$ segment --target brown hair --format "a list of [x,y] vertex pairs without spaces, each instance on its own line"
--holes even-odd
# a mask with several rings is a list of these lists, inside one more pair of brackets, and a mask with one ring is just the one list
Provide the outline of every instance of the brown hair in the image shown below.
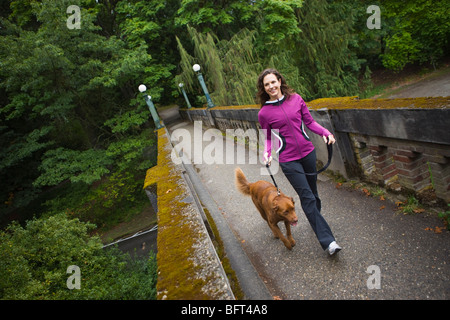
[[293,90],[288,86],[284,77],[280,74],[278,70],[272,68],[268,68],[261,72],[261,73],[258,78],[257,85],[257,98],[259,101],[262,107],[270,98],[266,91],[265,90],[263,81],[264,77],[268,75],[269,74],[274,74],[281,83],[281,84],[280,88],[282,93],[285,97],[288,100],[292,93],[293,95]]

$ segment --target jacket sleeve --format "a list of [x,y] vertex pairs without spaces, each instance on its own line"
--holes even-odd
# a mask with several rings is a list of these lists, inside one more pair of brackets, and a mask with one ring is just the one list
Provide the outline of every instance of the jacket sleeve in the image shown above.
[[310,113],[306,104],[302,98],[300,96],[300,104],[302,119],[303,122],[312,132],[321,136],[325,136],[327,137],[332,134],[329,131],[317,123],[313,118]]
[[262,113],[260,111],[258,114],[258,120],[260,124],[266,138],[265,142],[264,153],[266,153],[267,152],[270,157],[271,153],[272,146],[271,135],[271,128],[269,123]]

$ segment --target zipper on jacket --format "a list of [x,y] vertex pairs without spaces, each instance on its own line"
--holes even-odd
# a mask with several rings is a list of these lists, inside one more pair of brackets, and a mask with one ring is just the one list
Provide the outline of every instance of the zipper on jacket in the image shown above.
[[289,120],[285,111],[281,104],[279,106],[282,110],[284,114],[286,120],[290,130],[296,142],[299,153],[301,153],[301,149],[299,143],[297,139],[294,131]]

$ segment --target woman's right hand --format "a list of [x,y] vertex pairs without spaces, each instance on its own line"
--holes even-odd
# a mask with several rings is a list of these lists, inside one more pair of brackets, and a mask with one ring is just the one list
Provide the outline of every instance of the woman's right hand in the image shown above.
[[263,156],[264,158],[264,163],[267,167],[268,164],[269,166],[271,165],[272,157],[273,156],[269,156],[267,152],[266,153],[265,152]]

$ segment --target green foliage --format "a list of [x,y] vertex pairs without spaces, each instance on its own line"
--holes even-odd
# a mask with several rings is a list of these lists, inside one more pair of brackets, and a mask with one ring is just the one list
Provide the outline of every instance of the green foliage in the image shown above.
[[108,120],[104,124],[111,128],[112,133],[125,133],[133,129],[136,129],[136,131],[139,131],[140,125],[144,124],[148,119],[148,110],[132,110],[122,113],[120,113]]
[[449,230],[450,230],[450,204],[447,204],[447,205],[449,208],[449,210],[444,211],[439,213],[438,216],[443,219],[446,225],[448,231]]
[[[154,144],[154,141],[148,138],[148,132],[144,132],[140,137],[127,137],[121,140],[111,143],[106,151],[101,151],[97,157],[75,161],[68,161],[68,163],[79,163],[78,169],[85,163],[88,167],[77,176],[68,177],[72,182],[69,186],[63,187],[64,191],[45,202],[45,210],[48,215],[63,211],[67,212],[83,221],[95,223],[100,228],[104,229],[125,221],[135,214],[140,212],[144,206],[148,204],[148,199],[142,188],[146,170],[154,165],[153,160],[144,158],[145,149]],[[116,170],[110,174],[100,175],[87,171],[98,170],[107,170],[106,165],[101,163],[101,159],[115,163]],[[50,165],[51,170],[56,176],[60,171],[67,172],[68,168],[59,169],[57,165]],[[97,177],[99,181],[92,184],[82,179],[92,179]],[[64,165],[65,161],[61,161],[60,166]],[[75,169],[73,165],[70,169]]]
[[[116,250],[103,250],[100,238],[89,236],[89,231],[93,228],[92,224],[81,222],[77,219],[68,219],[65,214],[58,214],[51,217],[32,220],[28,222],[25,229],[17,224],[12,225],[4,232],[0,232],[0,299],[146,299],[156,299],[156,261],[154,256],[150,257],[148,261],[139,261],[133,262],[124,254]],[[67,280],[71,274],[67,272],[67,268],[73,264],[79,267],[81,272],[80,289],[68,290],[67,285]]]
[[258,8],[253,0],[234,0],[222,1],[219,6],[215,1],[191,0],[182,0],[180,4],[174,21],[176,25],[181,26],[191,25],[202,33],[212,32],[219,35],[219,37],[228,38],[232,36],[242,28],[256,25],[254,17],[258,12]]
[[296,9],[302,8],[303,0],[290,0],[286,1],[270,0],[266,1],[260,1],[259,6],[260,18],[261,22],[259,31],[262,39],[263,45],[266,46],[274,45],[279,46],[285,39],[303,32],[299,27],[299,21],[296,14]]
[[450,22],[448,18],[448,12],[450,12],[450,3],[444,0],[436,1],[428,1],[424,0],[412,1],[389,0],[383,3],[383,15],[391,23],[386,26],[389,31],[385,38],[386,46],[385,52],[381,56],[385,67],[398,71],[402,70],[406,64],[417,62],[421,63],[425,62],[429,62],[435,66],[437,62],[447,53],[450,45],[449,41],[450,35]]
[[[251,95],[244,90],[235,88],[237,79],[230,69],[246,70],[239,75],[240,82],[254,89],[255,76],[265,67],[274,67],[284,73],[291,86],[307,100],[324,97],[357,95],[361,90],[370,90],[370,80],[371,68],[379,68],[382,62],[387,69],[400,70],[408,63],[429,62],[434,65],[448,52],[450,27],[447,13],[450,8],[448,1],[435,2],[423,0],[405,3],[397,0],[379,2],[366,0],[360,2],[319,0],[315,1],[280,1],[274,0],[251,2],[244,18],[235,12],[227,9],[230,5],[244,5],[245,1],[228,1],[220,8],[211,9],[209,2],[191,0],[182,2],[178,14],[177,23],[187,27],[192,43],[178,39],[181,73],[176,82],[183,81],[192,93],[202,97],[202,92],[196,86],[195,75],[189,70],[195,62],[200,64],[211,94],[217,105],[246,102]],[[366,22],[369,16],[365,9],[374,3],[381,8],[381,29],[367,29]],[[242,30],[252,33],[252,42],[233,51],[229,49],[232,37],[237,37]],[[252,63],[243,62],[246,50],[252,50]],[[227,49],[235,55],[225,63],[223,48]],[[233,20],[232,33],[224,32],[224,26],[229,26]],[[236,31],[235,26],[241,26],[245,20],[245,25]],[[210,18],[210,14],[215,14],[215,20]],[[235,99],[244,94],[245,99]],[[236,94],[233,99],[228,96]]]
[[200,63],[212,98],[216,105],[245,104],[255,103],[255,90],[257,76],[266,66],[274,67],[284,74],[290,86],[308,100],[323,97],[355,95],[358,91],[358,79],[362,62],[351,49],[356,45],[356,38],[351,31],[354,20],[354,8],[343,3],[333,4],[323,0],[311,2],[291,1],[274,1],[257,2],[259,15],[255,16],[259,27],[251,30],[245,28],[238,32],[228,40],[220,39],[212,32],[202,33],[189,26],[187,28],[194,47],[192,57],[178,39],[178,47],[180,52],[182,73],[176,80],[184,82],[188,89],[194,90],[194,75],[191,70],[193,62]]
[[116,159],[115,164],[119,171],[129,168],[134,167],[139,170],[144,171],[155,164],[149,162],[149,159],[146,159],[143,157],[144,149],[152,145],[154,143],[146,139],[145,135],[138,137],[128,137],[122,140],[111,143],[106,151],[106,156],[112,159]]
[[133,215],[141,211],[145,205],[148,205],[148,199],[142,189],[143,181],[143,177],[138,178],[131,172],[126,171],[114,173],[97,186],[92,188],[84,197],[69,210],[72,216],[80,218],[83,221],[90,221],[96,224],[99,228],[104,229],[121,222],[126,221]]
[[420,204],[418,199],[413,196],[409,196],[408,198],[399,208],[403,214],[411,214],[416,213],[421,211],[420,208]]
[[202,34],[197,32],[194,28],[187,27],[194,44],[194,57],[188,54],[179,40],[178,42],[181,58],[181,66],[183,71],[181,75],[174,79],[178,82],[183,82],[188,90],[194,90],[199,87],[198,81],[192,81],[196,76],[192,70],[192,62],[198,61],[202,61],[202,73],[209,89],[212,90],[211,97],[215,105],[252,104],[255,100],[255,81],[262,66],[257,61],[257,57],[254,52],[253,44],[255,32],[244,29],[235,35],[228,41],[224,40],[220,41],[213,33]]
[[122,36],[125,37],[128,44],[133,47],[139,47],[141,42],[148,40],[153,40],[157,39],[161,31],[162,26],[158,22],[156,19],[158,14],[161,14],[161,12],[164,7],[164,3],[153,1],[149,2],[137,1],[121,1],[117,4],[116,9],[121,18],[120,26]]
[[49,186],[56,185],[68,179],[73,182],[77,182],[81,181],[87,184],[90,184],[98,180],[110,171],[106,167],[112,163],[111,159],[108,158],[104,150],[97,150],[91,149],[81,152],[79,151],[60,148],[50,150],[45,153],[39,169],[44,172],[36,180],[34,184],[38,186]]
[[256,31],[251,31],[244,28],[233,36],[229,41],[222,41],[221,46],[222,58],[224,71],[226,75],[227,90],[223,94],[229,97],[228,103],[231,105],[243,105],[255,103],[255,88],[256,80],[262,68],[257,55],[254,49],[254,44],[256,37]]
[[299,69],[306,90],[303,94],[307,100],[323,97],[346,96],[353,95],[358,92],[358,79],[361,62],[353,52],[352,48],[355,38],[351,30],[353,23],[354,15],[353,8],[344,2],[332,3],[325,0],[311,2],[305,2],[298,12],[299,26],[302,32],[295,37],[294,43],[290,45],[291,55],[293,62]]
[[[0,70],[0,186],[0,211],[9,210],[27,204],[39,194],[40,187],[56,185],[68,179],[73,182],[80,181],[90,184],[115,169],[117,152],[108,152],[109,143],[124,139],[135,144],[127,148],[129,152],[137,146],[135,141],[145,127],[152,124],[144,100],[136,98],[139,83],[146,83],[155,101],[164,94],[164,83],[160,84],[161,80],[170,77],[173,65],[163,65],[151,56],[149,46],[152,40],[136,41],[141,36],[147,37],[153,30],[132,36],[133,24],[142,17],[155,17],[162,8],[157,0],[150,5],[137,1],[133,12],[140,15],[133,20],[122,17],[127,0],[117,4],[118,10],[105,13],[104,7],[113,3],[98,4],[94,1],[45,0],[41,1],[12,1],[10,15],[0,15],[0,59],[2,63]],[[68,16],[66,10],[69,5],[81,6],[81,29],[68,29],[66,24]],[[117,16],[123,37],[111,34],[104,36],[112,14]],[[5,206],[6,199],[10,199],[10,193],[15,196]],[[127,158],[138,156],[129,154]]]

